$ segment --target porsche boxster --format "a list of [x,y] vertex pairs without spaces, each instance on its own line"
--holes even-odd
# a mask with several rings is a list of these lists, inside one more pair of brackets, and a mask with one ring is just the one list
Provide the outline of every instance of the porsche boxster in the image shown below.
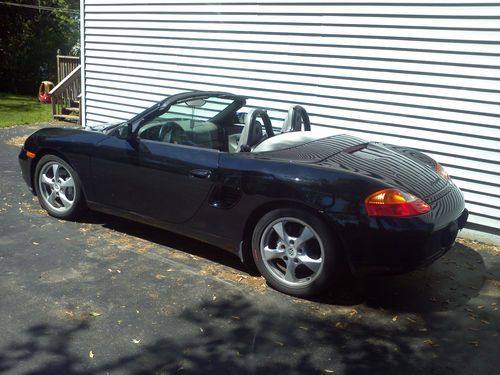
[[430,157],[412,148],[366,141],[350,135],[336,134],[326,136],[311,130],[309,116],[302,106],[293,106],[279,127],[264,109],[254,108],[243,112],[247,98],[222,92],[190,92],[171,96],[125,122],[76,128],[45,128],[34,133],[26,141],[19,156],[23,177],[49,215],[63,219],[74,219],[86,208],[153,225],[215,245],[236,254],[245,262],[254,262],[271,287],[295,296],[310,296],[331,287],[336,274],[344,269],[356,274],[405,272],[433,262],[451,248],[460,229],[464,227],[468,215],[462,194],[441,165]]

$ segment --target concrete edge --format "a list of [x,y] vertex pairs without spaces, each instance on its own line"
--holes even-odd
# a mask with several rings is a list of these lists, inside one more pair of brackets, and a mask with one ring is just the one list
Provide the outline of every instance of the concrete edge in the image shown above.
[[460,231],[458,237],[466,239],[471,240],[477,241],[489,245],[500,246],[500,235],[492,234],[475,230],[465,228]]

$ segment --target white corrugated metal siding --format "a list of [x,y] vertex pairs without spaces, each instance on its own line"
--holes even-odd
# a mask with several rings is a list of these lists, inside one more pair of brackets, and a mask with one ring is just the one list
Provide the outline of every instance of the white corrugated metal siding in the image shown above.
[[464,192],[471,215],[470,223],[499,234],[500,218],[500,7],[499,1],[431,0],[363,0],[325,1],[272,0],[268,1],[220,0],[215,3],[192,0],[148,0],[146,4],[136,0],[83,0],[83,21],[85,120],[90,123],[114,121],[128,118],[163,97],[186,90],[222,90],[249,96],[253,105],[268,108],[276,124],[291,104],[301,103],[309,111],[313,125],[355,135],[366,139],[406,145],[422,150],[442,162]]

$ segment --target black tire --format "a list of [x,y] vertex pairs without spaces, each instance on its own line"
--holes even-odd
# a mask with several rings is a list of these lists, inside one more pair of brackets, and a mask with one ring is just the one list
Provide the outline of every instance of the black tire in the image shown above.
[[[336,253],[336,246],[332,231],[320,218],[304,210],[292,208],[273,210],[262,217],[254,228],[252,239],[252,255],[258,269],[270,286],[281,292],[298,297],[309,297],[324,292],[326,288],[330,287],[334,281],[337,258]],[[308,237],[300,235],[305,233],[308,226],[308,234],[314,236],[304,242],[300,239]],[[312,270],[321,262],[317,271]],[[264,259],[263,253],[267,255],[268,260]],[[278,235],[279,230],[284,236]],[[315,266],[310,268],[307,264]],[[278,230],[274,228],[286,228]],[[289,272],[289,268],[294,270]],[[313,259],[316,263],[311,262]]]
[[[77,219],[85,209],[85,202],[79,178],[75,170],[65,161],[59,157],[54,155],[45,155],[39,161],[36,166],[34,176],[34,186],[40,204],[50,215],[60,219],[69,220]],[[49,169],[59,166],[57,177],[59,183],[42,183],[41,178],[44,182],[43,176],[51,173]],[[51,200],[48,196],[50,192],[56,193],[56,197]],[[62,186],[69,181],[68,178],[72,178],[72,186]],[[55,190],[55,185],[57,185],[57,193]],[[53,175],[52,181],[56,180]],[[59,178],[59,173],[63,176]],[[65,199],[62,199],[63,195]]]

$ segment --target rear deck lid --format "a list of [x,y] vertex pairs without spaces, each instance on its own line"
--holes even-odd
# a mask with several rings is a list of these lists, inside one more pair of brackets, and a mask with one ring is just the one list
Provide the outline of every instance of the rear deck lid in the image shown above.
[[448,181],[437,174],[432,167],[415,158],[409,156],[397,151],[389,146],[375,143],[368,143],[361,147],[352,147],[331,155],[316,163],[321,166],[339,168],[357,173],[383,181],[393,187],[399,188],[425,199],[432,196],[447,186]]
[[291,161],[297,163],[304,163],[339,170],[344,170],[380,180],[392,187],[402,189],[424,199],[431,197],[446,187],[448,182],[437,174],[432,166],[423,154],[412,154],[409,149],[375,143],[370,143],[359,138],[348,135],[338,135],[314,140],[314,134],[306,134],[302,132],[274,137],[261,147],[263,152],[257,152],[257,157],[261,157]]

